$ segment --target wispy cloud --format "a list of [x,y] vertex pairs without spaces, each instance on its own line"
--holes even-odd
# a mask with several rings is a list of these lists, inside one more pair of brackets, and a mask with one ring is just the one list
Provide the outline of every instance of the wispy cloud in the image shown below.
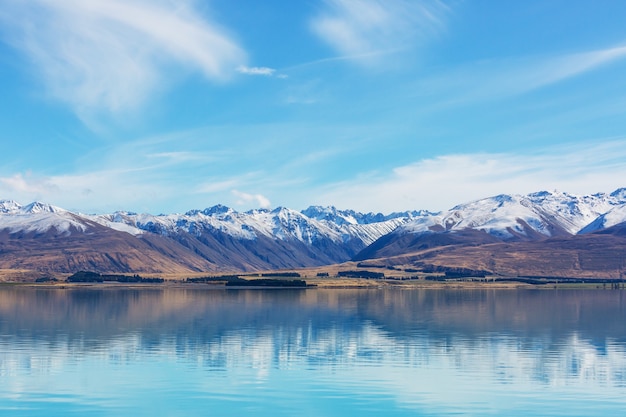
[[496,99],[523,94],[555,84],[587,73],[626,58],[626,46],[613,46],[607,48],[568,54],[557,54],[550,56],[534,56],[503,59],[496,59],[470,63],[419,81],[417,88],[421,91],[435,93],[447,103],[460,104],[482,100]]
[[[52,203],[70,209],[91,210],[100,212],[106,210],[128,209],[140,206],[143,200],[157,200],[162,196],[171,196],[175,190],[170,186],[169,190],[165,185],[145,181],[145,177],[127,170],[96,170],[85,173],[67,174],[46,176],[35,174],[24,174],[20,173],[5,177],[0,177],[0,193],[23,203],[27,203],[36,200]],[[94,207],[85,207],[87,199]]]
[[[79,172],[48,176],[36,173],[16,173],[0,176],[0,196],[26,203],[35,200],[41,200],[69,209],[97,212],[123,210],[154,212],[184,210],[221,203],[240,208],[271,207],[269,196],[280,196],[279,204],[298,209],[313,204],[332,205],[364,211],[390,212],[407,209],[444,210],[456,204],[502,193],[523,193],[555,189],[580,194],[607,192],[626,185],[626,137],[535,150],[524,153],[488,153],[448,154],[421,160],[386,171],[364,172],[351,180],[315,185],[324,180],[316,176],[313,170],[307,170],[307,178],[302,178],[302,167],[330,156],[323,153],[314,153],[275,172],[258,170],[247,174],[218,172],[224,168],[221,164],[217,170],[204,171],[195,163],[182,173],[164,169],[160,163],[151,166],[141,159],[106,163],[104,168],[85,169]],[[179,163],[187,167],[190,163],[183,158]],[[253,193],[240,190],[259,190]]]
[[16,200],[24,204],[34,201],[42,201],[72,210],[98,213],[125,210],[160,213],[163,206],[169,206],[168,210],[184,210],[206,207],[218,203],[236,206],[238,208],[269,208],[272,204],[267,197],[259,193],[253,194],[239,191],[237,187],[264,187],[253,179],[259,175],[242,175],[208,181],[203,178],[192,178],[187,175],[184,181],[160,173],[160,169],[154,166],[134,169],[121,167],[109,169],[101,169],[56,175],[47,175],[28,173],[18,173],[0,177],[0,196]]
[[26,1],[8,0],[3,2],[0,17],[7,40],[32,60],[36,71],[40,72],[48,92],[54,97],[70,104],[77,112],[104,109],[114,112],[135,108],[144,102],[165,80],[165,69],[171,70],[173,64],[198,70],[208,79],[216,81],[227,79],[235,67],[244,61],[245,53],[227,33],[196,10],[192,1],[142,0],[32,0]]
[[203,161],[205,162],[212,159],[212,158],[202,154],[196,152],[180,151],[175,151],[171,152],[165,152],[151,153],[146,155],[146,158],[151,159],[159,160],[163,161],[167,163],[176,164],[194,161]]
[[[0,197],[14,199],[23,203],[40,200],[69,209],[97,212],[110,211],[121,209],[136,211],[161,212],[166,206],[168,211],[193,208],[198,197],[197,186],[206,182],[207,173],[229,153],[219,150],[198,149],[198,136],[191,131],[127,142],[96,149],[75,161],[73,168],[59,173],[49,174],[40,170],[31,172],[12,172],[5,167],[0,172]],[[241,184],[237,182],[230,185],[223,193],[230,196],[229,190]],[[217,198],[219,202],[229,203],[209,194],[208,198]]]
[[243,209],[269,206],[269,200],[264,194],[239,192],[238,190],[268,190],[267,182],[274,176],[260,170],[264,166],[255,165],[254,160],[258,156],[254,149],[250,150],[249,171],[243,172],[240,168],[233,168],[233,159],[236,154],[241,158],[242,151],[219,148],[210,150],[202,147],[204,138],[213,134],[220,135],[214,131],[192,130],[129,141],[96,149],[74,162],[73,168],[57,173],[50,173],[40,170],[29,172],[17,172],[7,167],[0,170],[0,198],[14,199],[22,203],[40,200],[68,209],[86,212],[109,212],[117,210],[126,210],[155,213],[179,211],[205,207],[220,203]]
[[580,194],[607,191],[626,186],[626,139],[621,139],[539,150],[534,153],[522,154],[499,153],[453,154],[418,161],[412,164],[398,167],[387,173],[365,173],[357,178],[322,188],[315,193],[318,200],[341,207],[387,212],[405,209],[421,209],[440,210],[447,209],[456,204],[502,193],[524,193],[555,189]]
[[318,103],[327,100],[329,96],[328,89],[320,79],[313,79],[304,82],[296,83],[289,85],[285,92],[284,102],[288,104],[300,104],[309,105]]
[[581,53],[565,55],[544,63],[544,65],[539,65],[535,69],[529,76],[528,87],[533,88],[560,81],[592,70],[615,61],[626,57],[626,46],[617,46],[608,48],[590,51]]
[[9,190],[14,194],[21,195],[27,195],[34,196],[37,200],[37,196],[41,196],[58,191],[58,187],[54,182],[47,178],[40,178],[34,177],[29,173],[26,174],[18,173],[11,176],[5,177],[0,177],[0,186],[2,189]]
[[223,191],[227,190],[231,190],[235,187],[241,184],[239,180],[235,179],[228,179],[224,180],[216,179],[212,181],[206,181],[199,185],[195,188],[195,192],[201,194],[209,194]]
[[444,18],[449,8],[442,2],[438,1],[404,0],[325,0],[326,9],[324,13],[314,18],[311,23],[311,27],[314,33],[336,50],[340,55],[352,57],[362,62],[371,62],[371,58],[381,56],[381,52],[402,49],[413,44],[421,38],[441,30],[444,26]]
[[236,68],[238,73],[249,75],[272,76],[276,71],[275,69],[267,67],[250,67],[242,65]]
[[271,206],[270,200],[266,197],[260,194],[250,194],[246,193],[236,190],[232,190],[232,194],[238,198],[237,204],[242,205],[247,205],[251,202],[256,202],[260,208],[270,208]]

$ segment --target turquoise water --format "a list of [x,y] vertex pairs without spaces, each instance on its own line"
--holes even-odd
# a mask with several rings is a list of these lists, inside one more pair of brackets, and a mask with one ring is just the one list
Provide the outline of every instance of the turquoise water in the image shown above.
[[252,413],[258,416],[623,416],[626,409],[626,292],[618,290],[312,290],[52,289],[5,288],[0,290],[0,416],[239,416]]

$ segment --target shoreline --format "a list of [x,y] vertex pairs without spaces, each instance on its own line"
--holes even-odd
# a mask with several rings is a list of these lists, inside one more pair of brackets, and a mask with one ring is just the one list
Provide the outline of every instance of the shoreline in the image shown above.
[[64,290],[79,289],[95,289],[99,290],[116,289],[178,289],[201,290],[303,290],[330,289],[369,289],[373,290],[384,289],[397,289],[401,290],[418,289],[517,289],[598,289],[602,290],[625,289],[623,284],[616,287],[601,282],[531,284],[512,281],[501,281],[497,282],[489,281],[434,281],[416,280],[408,281],[386,280],[372,280],[352,278],[332,278],[328,279],[316,279],[306,280],[307,285],[302,287],[286,286],[237,285],[229,286],[218,283],[209,282],[197,283],[169,280],[159,283],[90,282],[86,283],[74,283],[61,281],[40,283],[30,282],[0,282],[0,289],[7,288],[60,289]]
[[448,289],[620,289],[626,288],[626,280],[605,277],[599,278],[593,277],[521,276],[477,276],[447,277],[443,275],[419,275],[408,277],[400,275],[383,277],[360,277],[342,276],[336,271],[328,271],[323,275],[316,269],[303,270],[263,271],[255,273],[236,273],[216,275],[198,272],[194,273],[162,274],[147,273],[142,275],[114,274],[102,274],[91,272],[83,272],[72,274],[52,274],[29,270],[14,270],[0,269],[0,288],[19,287],[62,289],[84,288],[97,289],[125,288],[138,289],[161,289],[170,288],[195,290],[262,289]]

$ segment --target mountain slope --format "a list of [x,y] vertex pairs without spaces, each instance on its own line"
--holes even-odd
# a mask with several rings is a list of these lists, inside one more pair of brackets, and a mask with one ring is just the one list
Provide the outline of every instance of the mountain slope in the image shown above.
[[626,204],[622,204],[614,207],[610,210],[603,214],[599,216],[592,222],[582,229],[579,233],[584,234],[596,232],[611,228],[617,225],[623,224],[626,220]]
[[[11,200],[0,201],[0,268],[69,272],[85,269],[101,272],[140,272],[247,271],[297,268],[326,265],[350,260],[383,259],[404,260],[417,268],[426,257],[434,264],[443,265],[444,259],[452,265],[475,265],[490,271],[520,271],[520,266],[501,267],[505,259],[533,260],[537,266],[546,264],[538,258],[543,252],[560,253],[564,259],[586,257],[584,242],[593,243],[588,250],[604,245],[614,259],[620,259],[621,240],[626,233],[626,188],[608,194],[601,193],[585,196],[578,196],[560,192],[539,192],[526,195],[500,195],[458,205],[445,212],[409,211],[386,215],[314,206],[300,212],[282,207],[271,210],[253,210],[242,213],[221,205],[179,214],[152,215],[123,212],[100,215],[85,215],[38,202],[23,206]],[[603,263],[581,262],[602,269]],[[555,257],[550,264],[563,266]],[[598,253],[593,256],[598,259],[607,259]]]
[[[154,236],[139,239],[127,233],[116,231],[94,223],[76,221],[80,226],[57,229],[54,225],[46,230],[42,228],[34,229],[30,228],[17,231],[10,229],[0,229],[0,269],[23,269],[47,272],[74,272],[80,270],[91,270],[107,272],[132,272],[175,273],[204,270],[208,271],[217,269],[215,265],[197,258],[186,250]],[[41,226],[42,222],[33,222]]]
[[626,203],[626,197],[621,189],[611,194],[596,194],[588,196],[576,196],[559,192],[540,192],[527,195],[500,195],[458,205],[446,212],[436,215],[422,217],[415,219],[398,229],[397,233],[413,233],[451,231],[469,229],[482,230],[503,240],[536,240],[542,238],[575,234],[597,218],[614,207]]
[[453,245],[399,253],[392,256],[376,257],[376,264],[425,271],[454,271],[480,271],[489,275],[512,277],[526,276],[549,277],[626,279],[626,228],[621,228],[621,234],[600,232],[592,234],[553,238],[540,241],[501,242],[478,245]]
[[460,205],[440,214],[413,219],[375,242],[355,256],[355,260],[377,260],[377,264],[408,267],[419,270],[476,270],[498,275],[541,275],[583,277],[623,277],[626,272],[626,189],[620,189],[610,194],[596,194],[588,196],[577,196],[556,192],[540,192],[527,195],[500,195]]
[[202,210],[193,210],[186,213],[154,216],[146,214],[116,213],[112,215],[92,216],[92,221],[137,235],[148,233],[165,237],[193,250],[197,255],[211,262],[243,270],[290,268],[306,266],[316,266],[345,261],[374,241],[410,219],[399,215],[388,219],[372,215],[371,222],[364,222],[311,218],[300,212],[281,207],[271,210],[257,210],[241,213],[225,206],[220,205]]
[[96,270],[100,272],[130,272],[225,271],[248,271],[323,265],[346,261],[370,243],[410,219],[399,215],[377,222],[376,215],[372,215],[369,222],[341,222],[312,219],[302,213],[285,208],[271,210],[256,210],[240,213],[221,205],[202,210],[193,210],[184,214],[154,215],[123,212],[103,215],[83,215],[40,203],[22,206],[12,201],[1,201],[0,206],[0,268],[21,268],[45,271],[73,272],[79,269]]

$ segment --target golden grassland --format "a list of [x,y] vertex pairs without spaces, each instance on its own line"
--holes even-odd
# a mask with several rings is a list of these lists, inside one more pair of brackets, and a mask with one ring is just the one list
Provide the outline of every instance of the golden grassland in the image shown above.
[[[390,278],[380,279],[350,278],[332,276],[324,277],[303,274],[300,278],[286,277],[282,279],[304,279],[310,287],[322,289],[383,289],[387,288],[404,289],[477,289],[485,288],[494,289],[516,289],[525,288],[548,289],[575,289],[585,288],[602,289],[608,287],[600,283],[566,283],[539,285],[534,285],[526,283],[485,280],[432,281],[421,278],[406,280],[402,280]],[[115,282],[93,283],[69,283],[58,277],[59,281],[54,282],[36,283],[32,280],[16,279],[31,275],[33,271],[0,270],[0,286],[12,286],[46,288],[96,288],[100,289],[123,288],[174,288],[197,289],[220,289],[227,288],[217,282],[197,283],[184,282],[186,278],[194,278],[210,276],[206,274],[180,274],[164,276],[159,275],[166,280],[162,283],[123,283]],[[258,275],[254,276],[244,274],[246,279],[262,278]],[[149,274],[144,277],[156,277],[156,274]]]
[[[556,288],[607,288],[601,283],[596,282],[580,283],[565,283],[538,285],[528,283],[507,281],[496,281],[490,278],[463,279],[442,281],[427,280],[425,276],[432,276],[438,274],[426,274],[422,272],[413,272],[411,263],[396,262],[394,268],[387,268],[382,265],[376,266],[375,261],[368,262],[367,266],[351,261],[346,263],[298,269],[247,272],[237,271],[205,272],[149,273],[137,272],[144,278],[164,278],[164,283],[123,283],[115,282],[93,283],[69,283],[65,280],[72,274],[66,273],[49,273],[24,269],[0,269],[0,284],[15,284],[33,286],[64,287],[95,287],[100,288],[123,287],[174,287],[197,288],[221,288],[223,283],[210,282],[196,283],[184,282],[189,278],[197,278],[236,275],[249,280],[269,277],[262,274],[271,274],[271,278],[306,280],[306,284],[320,288],[459,288]],[[343,271],[367,271],[384,273],[384,279],[349,278],[337,276]],[[51,282],[35,283],[37,279],[46,277],[57,279]],[[289,276],[295,272],[299,277]],[[281,277],[281,272],[286,275]],[[133,275],[130,273],[121,275]]]

